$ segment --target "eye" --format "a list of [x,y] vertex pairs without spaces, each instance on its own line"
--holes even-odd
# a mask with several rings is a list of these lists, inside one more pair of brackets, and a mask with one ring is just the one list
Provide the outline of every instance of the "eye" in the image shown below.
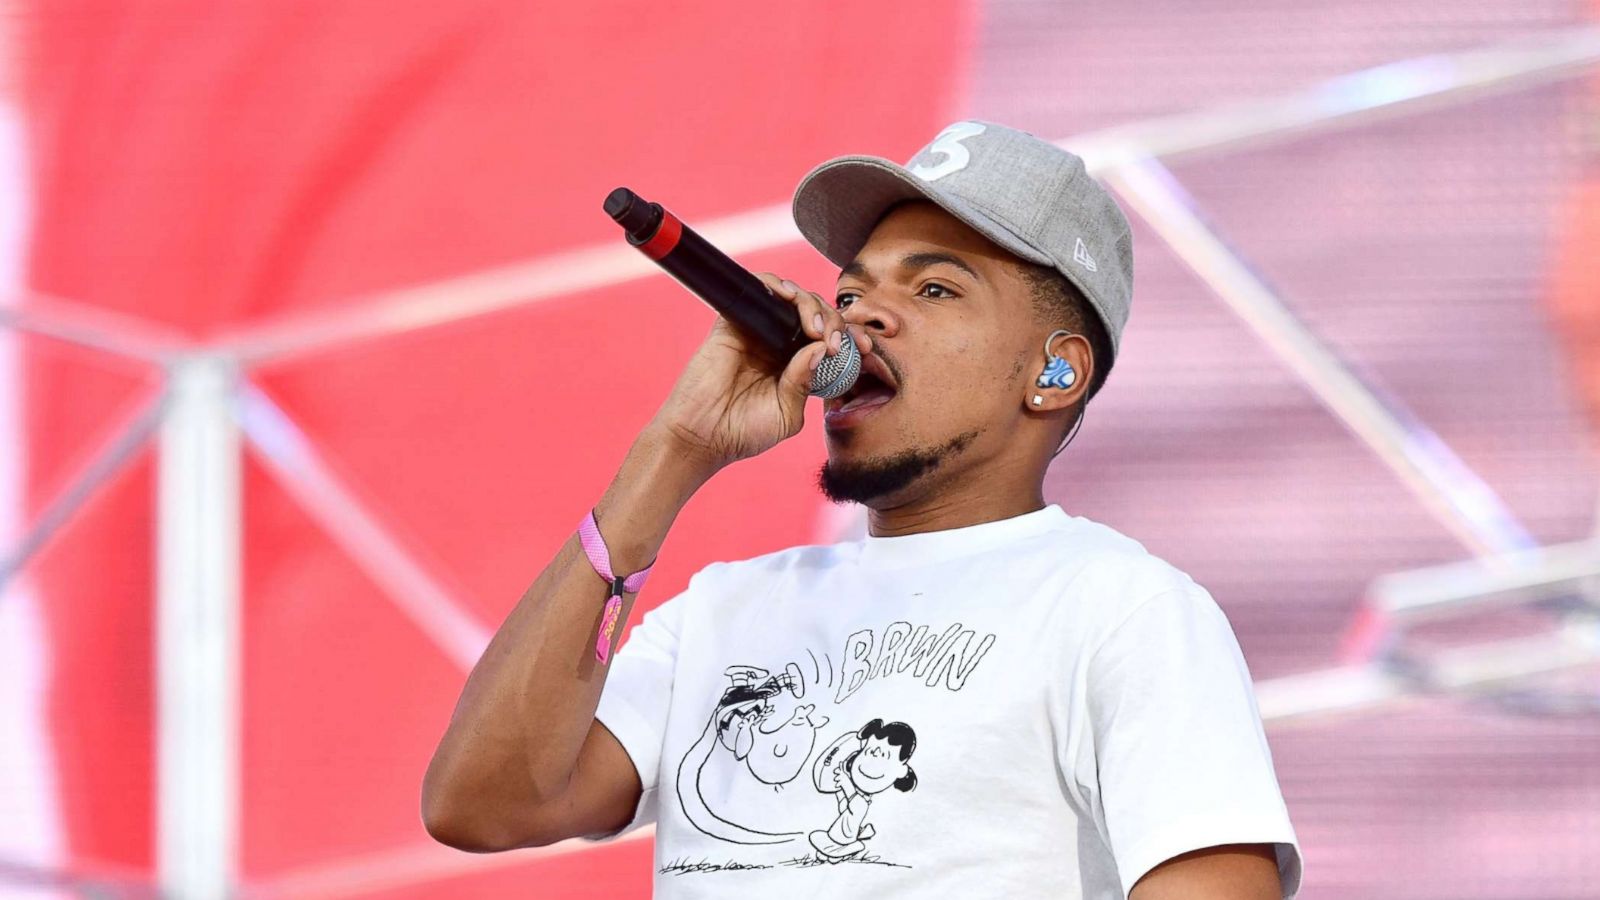
[[953,290],[940,283],[934,282],[926,283],[918,294],[921,295],[930,290],[938,291],[938,293],[931,295],[930,299],[948,299],[957,296]]
[[845,291],[839,293],[836,298],[836,308],[841,310],[849,306],[856,299],[857,295],[851,292]]

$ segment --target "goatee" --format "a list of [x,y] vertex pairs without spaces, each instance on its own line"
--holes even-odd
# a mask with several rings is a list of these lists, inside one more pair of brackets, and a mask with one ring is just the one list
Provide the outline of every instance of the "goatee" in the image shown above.
[[978,435],[975,430],[957,436],[937,447],[910,449],[887,457],[877,457],[850,463],[827,461],[819,470],[817,479],[818,487],[829,500],[835,503],[855,502],[865,504],[872,500],[899,492],[934,470],[948,459],[961,452]]

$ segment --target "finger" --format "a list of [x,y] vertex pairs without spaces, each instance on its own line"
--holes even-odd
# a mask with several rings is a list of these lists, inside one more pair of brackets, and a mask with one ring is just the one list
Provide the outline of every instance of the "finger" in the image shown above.
[[823,338],[827,343],[830,355],[835,354],[839,351],[846,328],[841,312],[834,306],[830,304],[819,294],[815,292],[808,291],[804,292],[809,296],[823,318]]
[[767,272],[757,273],[758,278],[778,297],[789,302],[795,306],[801,322],[802,329],[807,336],[817,340],[824,339],[827,333],[827,319],[825,313],[825,306],[814,293],[803,290],[795,282]]
[[793,283],[773,273],[767,272],[757,273],[757,278],[776,294],[785,299],[792,299],[797,289]]
[[780,377],[778,387],[778,400],[784,412],[785,421],[792,422],[796,431],[803,418],[804,405],[810,391],[812,374],[824,356],[825,347],[820,341],[802,349],[789,361]]
[[825,340],[830,330],[829,309],[816,293],[804,290],[794,283],[785,279],[781,283],[788,289],[793,289],[792,300],[800,317],[803,329],[808,336],[815,340]]
[[850,324],[846,326],[853,341],[861,353],[871,353],[873,345],[871,335],[865,327],[857,324]]

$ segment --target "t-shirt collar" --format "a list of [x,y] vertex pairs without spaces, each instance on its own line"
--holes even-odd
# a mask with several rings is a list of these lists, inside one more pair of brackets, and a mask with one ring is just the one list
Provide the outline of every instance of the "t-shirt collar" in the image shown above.
[[1061,527],[1073,520],[1056,504],[1048,504],[1038,510],[1003,519],[955,528],[894,536],[866,536],[859,541],[858,562],[867,567],[896,567],[914,564],[924,565],[984,551]]

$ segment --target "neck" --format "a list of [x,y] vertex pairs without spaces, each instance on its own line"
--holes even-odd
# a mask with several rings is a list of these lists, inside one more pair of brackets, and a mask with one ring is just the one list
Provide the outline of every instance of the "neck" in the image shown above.
[[939,484],[914,494],[888,498],[869,507],[869,534],[879,537],[895,536],[963,527],[1009,518],[1044,508],[1041,479],[1033,478],[1026,479],[995,477],[1003,474],[990,469],[984,478],[967,477],[956,483]]

